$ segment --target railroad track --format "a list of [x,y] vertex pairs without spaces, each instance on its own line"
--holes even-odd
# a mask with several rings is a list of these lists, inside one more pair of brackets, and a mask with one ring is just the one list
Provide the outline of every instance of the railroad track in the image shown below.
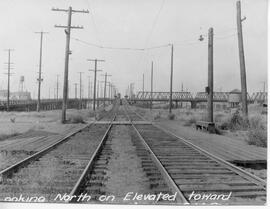
[[[1,182],[0,187],[0,201],[4,201],[8,197],[19,197],[22,193],[27,197],[36,197],[36,195],[44,197],[48,200],[52,200],[52,198],[56,192],[70,192],[73,186],[72,182],[77,180],[83,170],[84,166],[86,166],[88,161],[95,150],[95,148],[108,128],[108,125],[99,125],[94,122],[83,126],[82,128],[76,129],[51,145],[47,146],[41,145],[45,148],[23,159],[0,171]],[[107,115],[103,115],[101,119],[106,120],[110,119],[115,111],[114,107]],[[43,176],[40,180],[38,174],[49,172],[48,176]],[[52,169],[56,172],[52,176]],[[67,178],[66,182],[60,179]],[[35,181],[31,178],[32,174]],[[91,146],[88,145],[90,140]]]
[[[121,167],[117,171],[117,165],[115,169],[115,162],[121,163],[121,154],[125,160],[122,163],[127,165],[126,169],[131,169],[133,163],[140,162],[137,169],[141,169],[144,174],[138,183],[140,187],[144,188],[142,192],[146,194],[148,193],[156,196],[161,193],[173,196],[176,193],[175,188],[170,188],[171,184],[167,184],[168,179],[164,179],[163,174],[159,170],[149,151],[145,145],[141,140],[131,125],[113,125],[111,122],[109,129],[89,162],[82,175],[69,195],[77,197],[69,201],[71,202],[100,203],[103,197],[109,198],[108,203],[139,203],[144,204],[149,203],[160,204],[165,203],[169,204],[176,203],[176,201],[169,201],[161,198],[161,199],[139,201],[130,199],[124,200],[127,193],[129,191],[133,193],[140,192],[140,188],[136,187],[136,182],[129,182],[134,185],[130,187],[131,191],[122,187],[118,189],[111,185],[113,181],[118,181],[115,178],[122,176]],[[125,110],[118,110],[114,119],[114,121],[131,121]],[[126,147],[119,149],[123,149],[127,148],[128,153],[126,152],[121,152],[117,149],[118,143],[124,143],[130,141],[125,137],[130,137],[131,143]],[[80,194],[91,194],[91,198],[86,197],[85,199],[80,198]],[[119,181],[126,181],[125,177]],[[178,195],[175,200],[180,201]],[[128,187],[128,184],[124,185]]]
[[[226,204],[264,204],[266,194],[264,181],[216,157],[185,140],[174,135],[153,124],[140,124],[135,122],[144,120],[141,116],[134,112],[125,104],[120,110],[117,104],[104,119],[102,124],[97,123],[85,128],[68,140],[52,148],[25,165],[16,172],[16,166],[12,171],[7,172],[0,187],[1,188],[0,201],[5,197],[15,197],[22,193],[28,197],[42,196],[49,202],[63,202],[104,203],[100,198],[108,198],[105,203],[168,204],[211,204],[215,203]],[[150,194],[156,197],[160,194],[176,197],[171,200],[165,198],[140,200],[130,198],[126,202],[123,198],[128,192]],[[124,121],[123,125],[113,122]]]
[[[24,135],[24,134],[17,136],[18,139],[11,140],[6,140],[6,142],[1,143],[0,150],[0,177],[2,173],[1,171],[19,162],[18,165],[22,165],[23,159],[27,159],[28,157],[31,162],[32,156],[38,152],[38,156],[50,147],[50,145],[55,146],[63,140],[67,139],[71,136],[84,129],[87,125],[82,124],[78,127],[73,127],[59,135],[55,134],[46,134],[39,136],[35,136],[35,134],[31,135],[31,133]],[[102,112],[95,115],[98,115],[95,120],[100,121],[109,121],[113,118],[115,111],[117,107],[113,106],[113,108],[109,111],[99,111]]]
[[[184,139],[179,137],[156,125],[152,124],[150,125],[134,125],[137,132],[140,136],[145,141],[172,179],[174,183],[182,193],[187,202],[194,204],[208,203],[235,204],[265,204],[266,198],[266,182],[263,180],[235,166],[204,150]],[[131,120],[137,119],[142,117],[133,111],[129,110],[131,113]],[[230,197],[229,200],[224,201],[221,197],[225,198]],[[207,195],[210,195],[207,200]],[[218,200],[217,201],[218,195],[220,195]]]

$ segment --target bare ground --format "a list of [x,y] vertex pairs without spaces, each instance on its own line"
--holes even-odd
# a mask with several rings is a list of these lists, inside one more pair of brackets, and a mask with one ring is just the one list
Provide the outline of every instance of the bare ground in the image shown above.
[[[47,131],[47,132],[60,134],[72,127],[77,126],[74,124],[61,124],[60,121],[61,114],[61,110],[50,110],[52,111],[30,112],[0,112],[0,135],[11,135],[15,133],[19,134],[24,133],[28,131]],[[82,115],[86,121],[91,120],[94,118],[90,116],[91,111],[89,110],[83,110],[67,109],[67,119],[75,115]]]

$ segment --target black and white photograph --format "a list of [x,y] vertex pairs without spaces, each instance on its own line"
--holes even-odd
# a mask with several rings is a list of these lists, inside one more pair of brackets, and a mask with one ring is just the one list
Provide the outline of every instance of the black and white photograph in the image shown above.
[[0,0],[0,146],[0,208],[44,206],[64,208],[68,205],[75,208],[100,206],[104,208],[113,206],[140,207],[148,206],[154,207],[227,206],[267,206],[268,91],[268,0],[262,0],[38,0]]

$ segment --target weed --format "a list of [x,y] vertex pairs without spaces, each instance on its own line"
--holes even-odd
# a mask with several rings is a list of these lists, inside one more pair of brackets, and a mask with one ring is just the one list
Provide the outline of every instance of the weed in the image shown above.
[[185,121],[184,126],[191,126],[196,123],[197,120],[195,116],[190,117],[188,120]]
[[161,118],[161,112],[157,112],[159,113],[154,114],[154,120],[157,120]]
[[17,136],[21,133],[13,132],[15,133],[7,134],[1,134],[0,137],[0,141],[13,137]]
[[168,114],[168,119],[170,120],[174,120],[175,118],[175,114],[171,113]]
[[70,122],[74,124],[81,123],[85,123],[85,122],[82,116],[80,115],[73,115],[72,117],[71,115]]
[[267,147],[267,132],[268,131],[264,130],[258,128],[254,128],[256,129],[249,129],[248,132],[248,138],[247,140],[248,144],[253,145],[259,146],[262,147]]
[[255,117],[251,117],[249,121],[249,127],[247,135],[248,135],[248,139],[247,140],[248,144],[253,145],[259,146],[262,147],[267,147],[267,130],[263,122],[262,118],[258,116],[253,116]]

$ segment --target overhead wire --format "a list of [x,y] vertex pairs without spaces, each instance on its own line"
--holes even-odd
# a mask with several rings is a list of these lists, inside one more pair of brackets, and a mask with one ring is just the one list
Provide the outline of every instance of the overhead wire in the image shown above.
[[154,46],[146,48],[140,48],[124,47],[117,47],[107,46],[103,46],[98,44],[92,43],[76,38],[71,37],[71,39],[75,40],[84,44],[95,47],[103,49],[120,50],[128,50],[139,51],[143,51],[155,49],[166,47],[170,46],[172,44],[166,44]]
[[[165,3],[165,0],[162,0],[162,1],[158,10],[155,16],[149,33],[146,37],[146,39],[144,45],[145,48],[148,47],[149,43],[150,40],[158,22],[158,20],[159,18]],[[137,67],[135,68],[140,69],[141,67],[141,63],[142,63],[146,60],[148,60],[150,55],[148,50],[147,49],[146,53],[141,54],[141,58],[140,56],[139,61],[137,64]],[[156,48],[156,47],[152,47],[154,48],[152,49]],[[158,48],[159,48],[161,47],[157,47]]]
[[[121,47],[105,46],[94,43],[91,43],[77,38],[71,37],[71,39],[75,40],[84,44],[95,47],[102,49],[118,50],[122,50],[139,51],[145,51],[150,50],[167,47],[173,45],[170,43],[171,44],[166,44],[154,46],[143,48],[139,48],[125,47]],[[184,46],[191,45],[200,44],[200,41],[196,41],[190,40],[189,42],[175,43],[172,44],[175,46]],[[230,34],[222,36],[215,36],[215,39],[223,39],[238,35],[236,34],[238,33],[232,33],[234,34]]]

